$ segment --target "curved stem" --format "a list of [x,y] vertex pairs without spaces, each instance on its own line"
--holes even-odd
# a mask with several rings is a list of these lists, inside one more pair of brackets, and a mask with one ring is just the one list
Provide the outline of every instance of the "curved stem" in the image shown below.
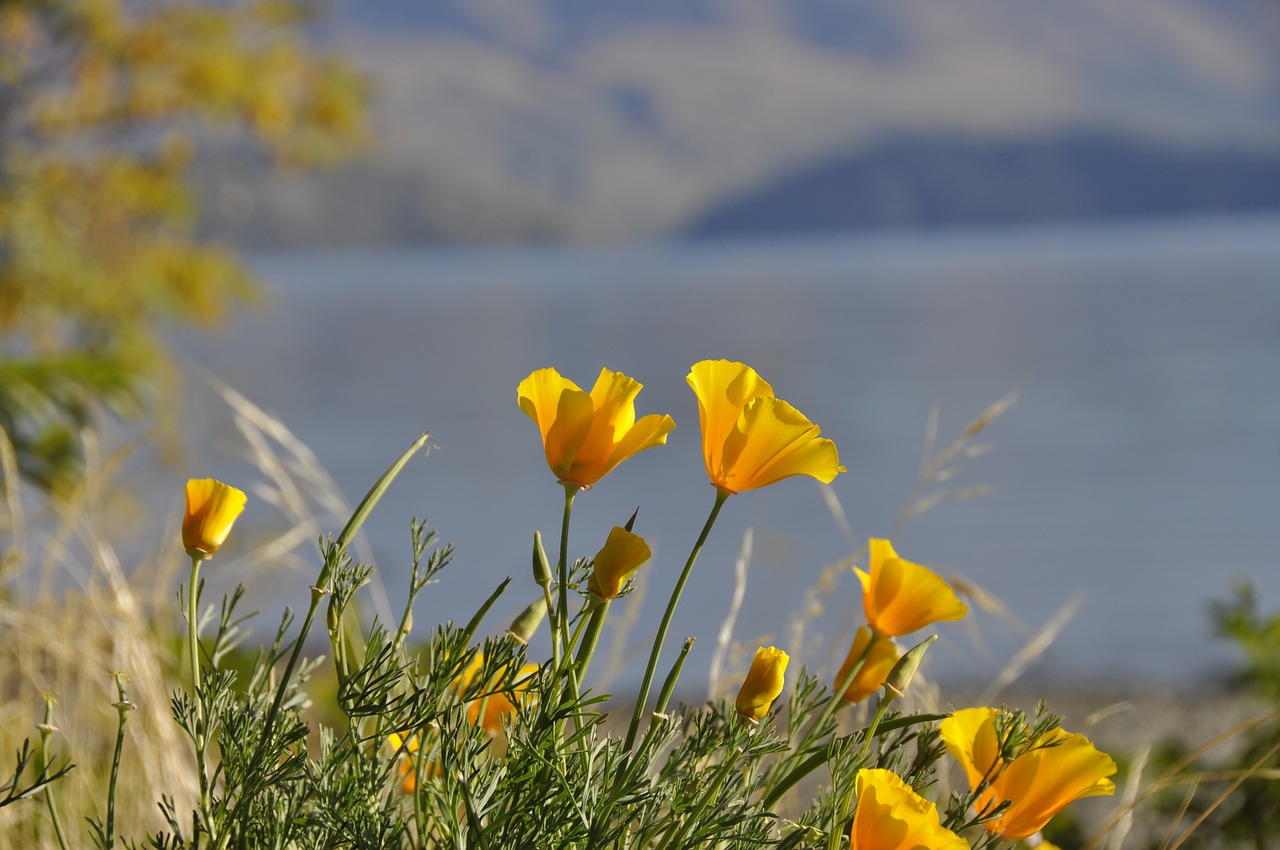
[[631,749],[643,714],[659,657],[674,611],[696,560],[725,502],[732,493],[717,487],[715,503],[691,552],[669,600],[652,647],[648,665],[637,697],[625,743],[625,749]]

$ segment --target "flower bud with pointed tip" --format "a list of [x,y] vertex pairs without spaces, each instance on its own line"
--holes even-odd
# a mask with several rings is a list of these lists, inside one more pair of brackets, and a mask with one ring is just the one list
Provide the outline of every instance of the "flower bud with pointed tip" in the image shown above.
[[932,635],[906,652],[896,663],[885,680],[886,698],[891,700],[903,696],[918,669],[926,651],[937,639],[938,635]]
[[601,600],[610,600],[616,597],[626,582],[651,556],[651,549],[643,538],[622,527],[614,527],[610,532],[605,544],[595,557],[593,570],[588,582],[588,590]]
[[553,580],[551,567],[542,544],[540,531],[535,531],[534,536],[532,563],[533,575],[536,583],[541,587],[545,588],[549,586]]
[[545,597],[539,597],[522,611],[512,622],[507,632],[522,645],[527,645],[530,639],[536,632],[546,614],[547,606]]

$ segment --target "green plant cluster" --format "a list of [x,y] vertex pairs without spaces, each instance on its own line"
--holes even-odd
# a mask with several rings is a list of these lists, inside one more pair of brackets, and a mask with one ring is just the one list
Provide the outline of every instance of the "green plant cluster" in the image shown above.
[[[933,787],[944,751],[937,725],[944,715],[900,711],[900,697],[930,640],[908,654],[888,683],[873,715],[843,729],[837,693],[802,670],[784,709],[753,723],[723,700],[692,707],[668,705],[692,642],[688,640],[664,676],[656,703],[641,717],[635,741],[626,740],[605,696],[584,687],[569,656],[529,667],[525,614],[501,637],[482,637],[490,610],[512,583],[503,581],[465,624],[445,623],[419,638],[411,625],[415,599],[445,577],[454,552],[417,520],[411,526],[412,563],[406,605],[398,623],[379,623],[355,633],[350,608],[372,569],[349,558],[346,548],[396,474],[423,445],[419,440],[378,481],[339,535],[319,541],[322,561],[302,622],[287,611],[246,678],[236,672],[237,654],[246,634],[242,587],[200,617],[198,686],[173,693],[172,713],[191,745],[200,794],[194,803],[174,793],[159,801],[167,827],[140,838],[129,837],[113,816],[119,762],[149,757],[127,734],[132,705],[124,675],[117,675],[119,727],[103,813],[91,820],[89,838],[99,848],[489,848],[831,848],[848,846],[856,777],[862,768],[886,768],[918,790]],[[966,837],[974,849],[1010,843],[983,829],[1009,806],[982,802],[987,782],[949,794],[939,814],[944,825]],[[332,728],[309,720],[309,680],[325,663],[302,658],[303,648],[322,616],[331,651],[339,720]],[[1051,715],[1010,712],[999,723],[1000,746],[1009,760],[1032,751],[1057,724]],[[26,796],[47,807],[61,847],[72,847],[58,815],[56,778],[70,768],[45,755],[35,781],[11,782],[11,797]],[[591,558],[573,564],[566,591],[584,601],[566,622],[580,641],[592,612],[586,588]],[[495,727],[480,721],[490,700],[510,706]],[[535,543],[533,571],[536,582],[546,557]]]

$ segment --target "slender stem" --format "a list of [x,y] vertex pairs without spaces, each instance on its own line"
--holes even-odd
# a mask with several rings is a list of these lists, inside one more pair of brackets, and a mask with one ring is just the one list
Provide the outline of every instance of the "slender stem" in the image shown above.
[[561,653],[558,612],[551,593],[549,585],[543,585],[542,588],[548,613],[548,623],[551,633],[553,669],[559,670],[561,659]]
[[[841,804],[836,813],[836,822],[828,833],[828,850],[837,850],[844,841],[843,825],[850,819],[850,810],[853,804],[854,786],[850,785],[843,797]],[[858,757],[857,764],[861,765],[868,756],[871,744],[880,723],[892,701],[891,696],[886,693],[880,700],[875,714],[872,721],[865,731],[865,735]]]
[[670,597],[652,647],[648,664],[634,708],[624,747],[629,750],[633,745],[641,717],[643,715],[662,647],[675,609],[696,560],[725,502],[732,493],[717,487],[715,503],[692,550]]
[[571,655],[568,609],[568,581],[569,577],[568,546],[570,524],[574,497],[581,488],[578,484],[571,482],[562,482],[565,494],[563,507],[559,551],[556,572],[556,578],[558,590],[558,604],[554,615],[558,616],[560,636],[562,643],[562,656],[566,659]]
[[[40,775],[43,775],[51,763],[49,741],[56,728],[53,722],[53,700],[51,696],[45,695],[45,711],[43,723],[39,727],[41,740],[38,766]],[[68,850],[66,839],[57,805],[51,787],[46,787],[42,793],[54,828],[55,834],[60,850]]]
[[[118,712],[118,727],[108,789],[106,826],[104,846],[108,849],[114,847],[114,823],[119,769],[127,721],[130,712],[137,707],[129,701],[125,684],[126,678],[123,673],[115,673],[115,679],[118,691],[118,700],[114,706]],[[200,770],[203,777],[203,763]]]
[[595,650],[607,616],[611,601],[602,599],[590,595],[588,604],[589,608],[585,633],[578,647],[578,651],[575,661],[576,675],[579,682],[584,679]]
[[199,632],[199,606],[200,592],[199,575],[200,567],[205,555],[192,555],[192,567],[188,593],[188,608],[187,612],[188,626],[189,662],[192,684],[192,695],[196,716],[195,728],[193,732],[196,766],[199,780],[201,813],[206,819],[206,826],[211,826],[207,821],[210,804],[210,792],[205,759],[208,736],[208,723],[204,713],[201,683]]
[[782,780],[770,790],[764,799],[765,808],[772,808],[791,787],[815,769],[825,763],[828,757],[828,746],[824,746],[797,766],[791,767],[805,750],[803,745],[815,730],[823,729],[838,709],[846,704],[843,695],[851,685],[864,665],[874,644],[883,638],[873,631],[867,645],[844,675],[839,678],[832,696],[823,706],[821,711],[803,730],[799,736],[800,746],[786,755],[772,772],[772,776],[782,775]]

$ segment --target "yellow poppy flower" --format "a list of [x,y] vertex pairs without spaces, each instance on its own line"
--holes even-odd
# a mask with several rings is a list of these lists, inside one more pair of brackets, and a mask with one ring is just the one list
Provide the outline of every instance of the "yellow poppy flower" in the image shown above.
[[783,690],[786,670],[790,657],[784,652],[773,647],[759,647],[735,701],[735,707],[738,714],[753,721],[760,721],[768,712],[773,702]]
[[995,723],[999,710],[987,707],[961,710],[941,722],[939,729],[947,749],[965,770],[971,787],[976,787],[985,780],[991,784],[977,802],[978,809],[993,807],[1007,800],[1012,802],[999,818],[984,825],[989,831],[1007,839],[1027,838],[1042,829],[1051,818],[1076,799],[1115,793],[1114,783],[1108,778],[1116,772],[1115,762],[1106,754],[1099,751],[1083,736],[1056,729],[1046,734],[1029,749],[1006,764],[1001,758],[1001,744]]
[[[525,693],[539,669],[536,664],[527,663],[520,668],[511,690],[506,692],[495,692],[471,701],[467,706],[468,721],[481,726],[490,736],[497,737],[502,733],[504,719],[518,710],[519,704],[526,704],[532,700],[532,696]],[[456,693],[463,694],[483,667],[483,655],[477,652],[468,666],[453,683]],[[501,677],[502,671],[495,673],[495,678]]]
[[519,407],[540,427],[547,463],[558,480],[589,488],[627,458],[647,448],[664,444],[675,423],[669,415],[649,415],[635,421],[634,401],[643,385],[622,374],[603,369],[589,394],[551,368],[536,370],[518,386]]
[[964,618],[968,609],[948,583],[927,568],[899,558],[888,540],[872,539],[869,544],[869,572],[854,569],[864,589],[863,602],[868,624],[876,633],[896,637],[912,633],[934,622]]
[[839,464],[836,446],[831,440],[819,437],[820,429],[792,406],[774,396],[771,386],[749,367],[737,362],[705,360],[694,365],[686,379],[699,401],[704,460],[711,482],[722,491],[733,493],[763,487],[792,475],[808,475],[827,484],[846,469]]
[[[399,734],[392,732],[387,738],[387,747],[396,758],[401,792],[405,794],[412,794],[417,788],[417,735]],[[427,779],[439,775],[440,769],[439,763],[431,762],[425,769]]]
[[226,539],[235,521],[245,507],[246,497],[242,491],[214,479],[190,479],[185,486],[186,508],[182,525],[182,538],[184,549],[192,559],[204,559],[215,553]]
[[604,547],[595,555],[593,571],[588,580],[588,590],[601,599],[610,600],[616,597],[625,583],[651,556],[650,548],[644,539],[622,527],[614,527],[610,532]]
[[914,850],[921,847],[930,850],[968,850],[969,844],[962,838],[941,826],[935,805],[921,797],[896,774],[884,769],[861,769],[855,779],[856,808],[851,831],[851,850]]
[[863,663],[842,696],[845,701],[855,703],[865,700],[881,688],[900,656],[897,648],[892,640],[884,636],[874,634],[866,626],[858,628],[850,649],[836,677],[835,688],[845,679],[854,663],[866,653]]

